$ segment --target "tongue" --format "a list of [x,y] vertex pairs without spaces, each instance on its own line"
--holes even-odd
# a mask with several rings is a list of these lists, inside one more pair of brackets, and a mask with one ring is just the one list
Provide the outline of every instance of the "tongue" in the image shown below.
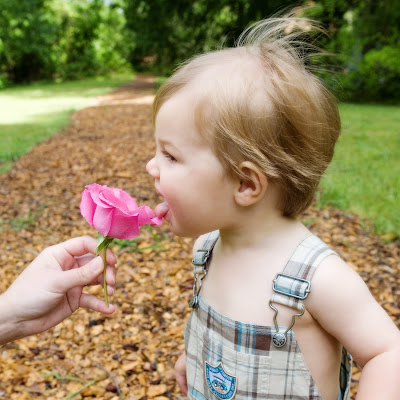
[[166,214],[167,214],[169,210],[169,206],[167,202],[163,202],[156,206],[155,211],[156,216],[160,218],[164,218]]

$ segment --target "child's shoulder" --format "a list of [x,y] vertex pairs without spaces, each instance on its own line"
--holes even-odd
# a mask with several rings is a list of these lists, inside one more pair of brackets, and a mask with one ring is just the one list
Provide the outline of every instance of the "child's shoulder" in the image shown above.
[[364,283],[363,282],[359,275],[339,256],[335,252],[322,260],[315,272],[312,281],[312,285],[315,291],[324,291],[328,289],[328,293],[336,288],[340,288],[341,291],[352,288],[355,282],[358,284]]
[[346,293],[352,293],[356,288],[365,287],[364,283],[360,277],[340,256],[335,253],[333,253],[322,260],[314,274],[311,285],[312,289],[311,291],[314,295],[314,297],[322,298],[327,298],[341,294],[341,298]]
[[311,291],[306,302],[306,307],[316,320],[326,322],[329,320],[333,325],[337,313],[347,313],[350,308],[361,310],[366,303],[370,303],[373,299],[365,283],[359,275],[341,258],[337,254],[332,254],[324,259],[317,268],[314,274],[311,285]]

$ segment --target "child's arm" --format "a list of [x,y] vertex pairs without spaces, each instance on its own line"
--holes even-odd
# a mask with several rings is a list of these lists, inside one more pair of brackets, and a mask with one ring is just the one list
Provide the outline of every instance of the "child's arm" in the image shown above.
[[[101,258],[93,255],[97,242],[93,237],[80,237],[49,247],[40,253],[34,261],[22,272],[8,289],[0,297],[0,344],[49,329],[71,315],[77,308],[82,307],[109,314],[116,309],[112,306],[106,307],[104,302],[95,296],[82,293],[82,288],[88,284],[97,284],[102,281],[103,262]],[[107,281],[111,295],[114,290],[116,257],[108,249],[107,256]]]
[[175,374],[177,383],[181,391],[183,392],[186,396],[188,391],[186,375],[186,353],[184,352],[178,359],[175,364]]
[[381,398],[388,400],[400,400],[400,386],[399,382],[400,364],[400,332],[388,315],[375,300],[358,274],[354,271],[343,261],[336,256],[326,258],[317,270],[313,279],[310,296],[306,303],[307,309],[326,331],[338,339],[352,355],[356,361],[363,369],[358,392],[357,400],[375,400]]

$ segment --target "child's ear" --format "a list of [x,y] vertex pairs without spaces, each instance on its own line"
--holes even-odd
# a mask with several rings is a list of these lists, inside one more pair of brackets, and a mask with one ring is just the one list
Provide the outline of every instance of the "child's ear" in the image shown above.
[[235,190],[234,197],[237,204],[241,206],[249,206],[256,203],[258,201],[263,197],[266,191],[268,185],[268,181],[266,176],[262,170],[253,163],[249,161],[245,161],[240,164],[239,167],[245,177],[238,184]]

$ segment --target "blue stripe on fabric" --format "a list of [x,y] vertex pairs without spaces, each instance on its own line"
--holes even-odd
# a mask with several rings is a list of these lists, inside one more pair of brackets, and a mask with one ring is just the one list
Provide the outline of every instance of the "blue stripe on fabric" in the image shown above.
[[202,394],[195,389],[191,387],[190,389],[189,387],[189,396],[190,394],[193,398],[203,400],[207,400]]
[[252,327],[252,342],[251,346],[252,354],[256,354],[256,343],[257,327],[258,326],[254,325]]
[[242,331],[242,324],[240,322],[236,322],[236,327],[238,334],[238,338],[236,346],[236,351],[240,352],[241,350]]

